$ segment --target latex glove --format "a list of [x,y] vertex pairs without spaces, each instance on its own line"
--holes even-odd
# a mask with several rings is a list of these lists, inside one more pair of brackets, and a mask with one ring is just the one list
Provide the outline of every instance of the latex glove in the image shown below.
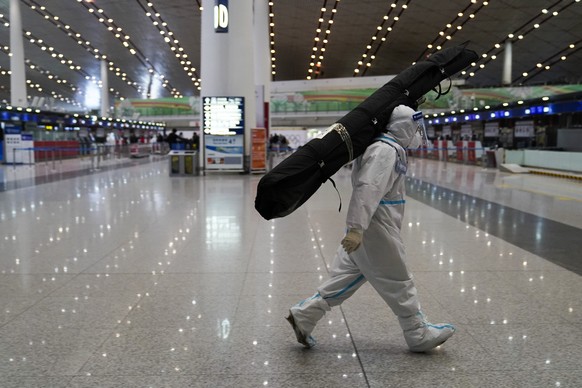
[[347,253],[349,254],[355,251],[360,245],[362,241],[363,235],[363,231],[356,229],[349,229],[345,237],[342,239],[341,244]]

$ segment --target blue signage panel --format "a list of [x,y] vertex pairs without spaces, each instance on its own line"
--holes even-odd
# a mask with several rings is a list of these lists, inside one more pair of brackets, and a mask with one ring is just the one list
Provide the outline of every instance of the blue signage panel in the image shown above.
[[228,0],[215,0],[214,13],[214,26],[215,32],[220,33],[228,33],[229,21],[229,13]]
[[4,125],[4,132],[6,135],[11,134],[21,134],[22,130],[22,126],[20,124],[6,123]]

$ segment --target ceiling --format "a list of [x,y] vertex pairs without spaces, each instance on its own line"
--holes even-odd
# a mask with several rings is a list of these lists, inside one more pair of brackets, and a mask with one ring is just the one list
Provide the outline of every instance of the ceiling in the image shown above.
[[[275,63],[274,81],[370,76],[395,74],[437,49],[469,41],[469,47],[483,57],[462,76],[469,86],[492,86],[501,85],[504,41],[513,40],[512,85],[582,83],[582,3],[578,0],[495,0],[491,1],[471,0],[432,1],[428,0],[273,0],[270,5]],[[200,0],[20,0],[29,96],[45,97],[44,104],[72,104],[80,109],[99,106],[100,57],[105,56],[110,68],[108,85],[115,98],[175,97],[198,95],[200,68],[200,12]],[[10,0],[0,0],[0,75],[0,100],[10,101],[10,77],[6,72],[10,69],[9,46]],[[311,54],[316,52],[316,60],[310,59]]]

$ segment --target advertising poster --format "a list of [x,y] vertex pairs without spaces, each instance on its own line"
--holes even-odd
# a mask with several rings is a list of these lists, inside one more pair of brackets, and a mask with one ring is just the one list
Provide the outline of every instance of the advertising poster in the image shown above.
[[229,136],[213,135],[205,135],[205,157],[206,169],[211,170],[243,170],[243,165],[244,139],[243,135],[233,135]]
[[266,148],[266,128],[252,128],[252,148],[251,171],[266,171],[266,159],[267,155]]

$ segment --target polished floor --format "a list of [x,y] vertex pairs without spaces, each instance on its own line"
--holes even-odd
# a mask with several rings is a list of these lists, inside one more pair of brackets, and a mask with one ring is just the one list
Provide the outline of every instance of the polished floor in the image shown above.
[[197,177],[168,177],[168,159],[158,156],[147,159],[114,161],[96,168],[86,161],[53,165],[0,167],[0,387],[494,387],[582,387],[582,182],[549,177],[505,174],[494,169],[415,159],[410,168],[404,238],[407,244],[408,263],[415,276],[423,309],[432,321],[455,323],[458,332],[440,348],[426,355],[408,352],[396,319],[368,284],[324,318],[314,332],[319,344],[309,351],[299,345],[285,318],[289,306],[312,294],[323,280],[343,233],[345,213],[350,193],[348,168],[334,176],[344,205],[338,213],[339,197],[329,182],[291,216],[271,221],[262,220],[253,205],[259,175],[215,174]]

